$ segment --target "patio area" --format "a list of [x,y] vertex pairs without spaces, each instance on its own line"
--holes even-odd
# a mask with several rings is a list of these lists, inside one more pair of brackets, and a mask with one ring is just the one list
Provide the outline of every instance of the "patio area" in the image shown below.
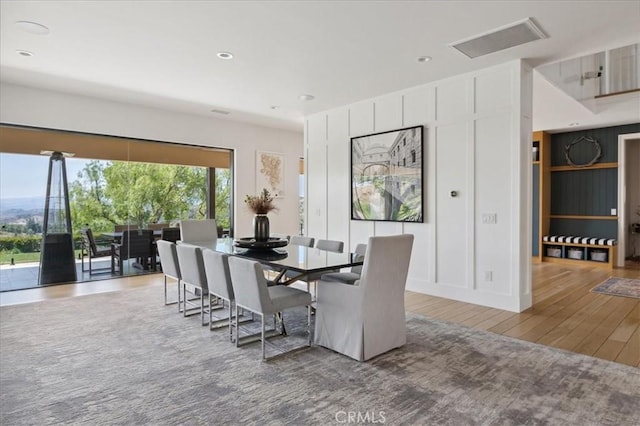
[[[39,262],[24,263],[13,265],[0,265],[0,292],[44,287],[38,284],[39,268]],[[94,272],[91,276],[88,271],[83,272],[81,263],[78,259],[76,263],[77,278],[76,283],[105,280],[115,278],[119,278],[120,274],[113,274],[107,269],[101,273],[96,273],[95,269],[102,268],[110,268],[110,259],[106,258],[103,260],[94,260],[93,263]],[[157,273],[161,270],[151,271],[143,270],[138,267],[134,266],[135,259],[131,259],[123,262],[123,276],[141,275]],[[63,283],[47,284],[46,286],[62,284]],[[85,268],[89,268],[88,267],[85,259]]]

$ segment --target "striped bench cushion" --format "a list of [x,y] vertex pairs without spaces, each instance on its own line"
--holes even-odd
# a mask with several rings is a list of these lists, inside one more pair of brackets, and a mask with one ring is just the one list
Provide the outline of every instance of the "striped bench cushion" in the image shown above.
[[606,246],[613,246],[617,244],[617,239],[608,239],[587,237],[567,236],[561,236],[551,235],[543,237],[543,242],[556,242],[561,243],[580,244],[584,244]]

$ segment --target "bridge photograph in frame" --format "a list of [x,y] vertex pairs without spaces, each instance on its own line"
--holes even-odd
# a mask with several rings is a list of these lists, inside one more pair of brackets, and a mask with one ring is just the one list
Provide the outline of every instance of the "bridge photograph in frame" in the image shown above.
[[423,223],[423,126],[415,126],[407,128],[351,138],[351,220],[407,222]]

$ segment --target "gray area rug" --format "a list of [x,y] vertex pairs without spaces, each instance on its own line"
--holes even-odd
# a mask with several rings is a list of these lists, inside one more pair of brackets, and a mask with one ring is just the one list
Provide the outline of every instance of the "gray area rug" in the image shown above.
[[[161,425],[190,424],[322,425],[351,423],[421,425],[640,425],[640,369],[579,355],[415,315],[408,315],[408,344],[363,364],[318,346],[265,363],[260,361],[259,343],[237,348],[230,344],[225,330],[213,331],[199,325],[199,317],[183,318],[176,311],[176,306],[163,306],[161,286],[0,308],[0,424],[5,425],[84,424]],[[285,341],[292,344],[303,339],[302,334],[270,343],[270,355]],[[305,313],[301,311],[287,321],[292,333]]]
[[623,278],[615,277],[611,277],[589,291],[595,293],[640,299],[640,279]]

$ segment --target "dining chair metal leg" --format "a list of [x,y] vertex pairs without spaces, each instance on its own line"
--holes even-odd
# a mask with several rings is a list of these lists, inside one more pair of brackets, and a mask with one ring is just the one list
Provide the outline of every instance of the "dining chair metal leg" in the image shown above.
[[177,297],[178,295],[177,301],[169,301],[168,298],[168,286],[169,284],[167,280],[167,276],[165,274],[164,279],[164,299],[165,305],[169,305],[178,304],[178,308],[179,312],[181,312],[181,308],[180,303],[181,299],[180,295],[181,291],[181,284],[180,280],[176,280],[177,288]]
[[265,350],[265,315],[261,313],[261,339],[262,359],[264,361],[266,361]]
[[308,305],[307,308],[307,326],[308,342],[308,346],[310,347],[312,343],[311,326],[311,305]]
[[201,324],[202,326],[206,325],[205,322],[205,318],[204,313],[205,315],[204,306],[204,296],[203,292],[201,292],[200,299],[200,308]]
[[187,317],[187,302],[186,289],[186,285],[184,282],[182,286],[183,300],[183,310],[182,310],[184,318],[185,317]]
[[167,305],[169,304],[167,298],[167,278],[165,274],[164,279],[164,299],[165,305]]
[[228,318],[229,324],[228,322],[229,337],[231,342],[233,342],[232,325],[232,315],[233,301],[230,300],[229,307],[229,314]]
[[[238,306],[236,303],[235,308],[235,319],[233,325],[235,329],[235,339],[236,347],[239,347],[239,333],[238,314]],[[232,333],[232,338],[233,336],[233,331]]]

